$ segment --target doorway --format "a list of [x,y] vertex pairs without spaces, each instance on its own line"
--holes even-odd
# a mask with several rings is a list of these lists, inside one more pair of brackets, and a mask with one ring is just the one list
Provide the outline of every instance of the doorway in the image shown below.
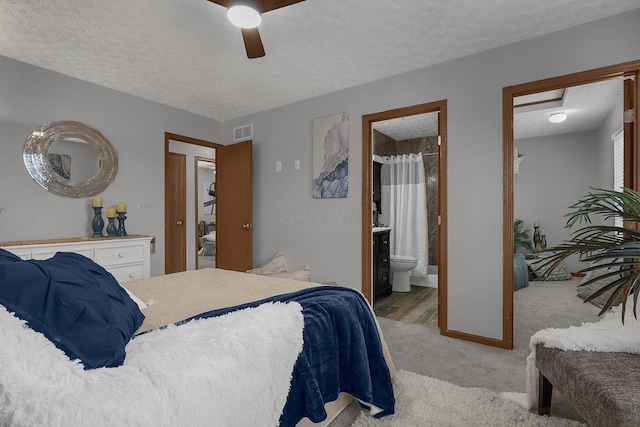
[[[503,197],[504,201],[503,212],[503,278],[503,338],[502,347],[513,349],[514,287],[514,183],[519,167],[516,149],[521,150],[514,142],[515,118],[514,110],[529,106],[534,109],[545,110],[545,104],[550,107],[552,102],[556,102],[561,106],[567,90],[573,90],[579,87],[617,79],[623,87],[624,99],[624,109],[633,108],[634,103],[638,98],[638,87],[632,82],[637,80],[640,67],[640,61],[619,65],[503,88]],[[624,128],[624,187],[638,189],[638,175],[634,166],[638,164],[638,129],[631,123],[625,123]],[[557,91],[561,94],[555,101],[549,94]],[[519,158],[525,155],[522,167],[526,167],[526,152],[521,152]],[[553,106],[546,113],[558,112]],[[576,200],[566,200],[567,206]]]
[[199,210],[196,205],[201,196],[198,190],[197,157],[215,160],[217,150],[221,145],[206,141],[175,134],[165,133],[165,274],[182,271],[197,269],[198,265],[199,239],[200,230],[198,224]]
[[[363,167],[362,220],[362,286],[363,294],[374,307],[380,294],[378,281],[391,271],[385,270],[382,275],[378,274],[380,269],[373,260],[373,251],[376,235],[372,235],[372,225],[385,218],[380,208],[385,203],[373,194],[374,186],[373,180],[374,174],[374,154],[392,154],[388,152],[374,152],[374,137],[384,141],[384,136],[380,130],[387,124],[402,126],[403,118],[407,125],[413,117],[424,124],[430,118],[435,128],[433,135],[434,149],[426,151],[417,155],[427,154],[435,156],[431,160],[437,160],[437,173],[429,175],[437,193],[436,200],[431,204],[437,207],[431,216],[435,225],[434,250],[430,251],[431,256],[425,255],[437,264],[432,266],[431,275],[436,291],[434,297],[437,313],[437,320],[430,323],[440,328],[442,334],[446,329],[446,280],[447,276],[446,237],[446,100],[430,103],[417,105],[363,116],[363,140],[362,144],[363,154],[362,161]],[[428,260],[424,260],[424,274],[422,284],[428,283]],[[411,287],[416,290],[424,292],[425,288]],[[376,228],[380,232],[388,227]],[[407,141],[412,138],[398,137]],[[418,140],[423,135],[416,135]],[[407,145],[415,145],[412,141]],[[419,159],[423,164],[423,158]],[[371,209],[376,203],[375,209]],[[376,273],[372,272],[375,267]],[[437,268],[437,272],[432,269]]]
[[172,159],[181,157],[194,159],[198,156],[215,160],[216,169],[215,190],[215,267],[243,272],[252,267],[252,141],[245,141],[225,146],[206,141],[165,132],[165,273],[195,269],[198,257],[199,245],[198,194],[201,192],[194,179],[196,172],[190,173],[186,170],[192,168],[196,169],[197,161],[184,161],[187,167],[172,167]]
[[194,156],[194,166],[195,174],[194,178],[195,186],[195,220],[198,228],[196,245],[197,255],[195,269],[216,268],[216,251],[217,247],[216,230],[216,204],[217,200],[216,187],[216,163],[214,158]]

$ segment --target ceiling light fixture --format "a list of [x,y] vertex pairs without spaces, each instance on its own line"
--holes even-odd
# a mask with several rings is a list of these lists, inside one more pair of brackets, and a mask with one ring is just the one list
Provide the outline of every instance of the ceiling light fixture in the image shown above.
[[551,123],[560,123],[566,120],[567,116],[567,114],[563,112],[556,112],[558,113],[553,113],[549,115],[549,118],[548,118]]
[[235,25],[241,28],[250,29],[258,27],[261,22],[261,13],[255,4],[251,1],[239,1],[230,2],[227,13],[227,18]]

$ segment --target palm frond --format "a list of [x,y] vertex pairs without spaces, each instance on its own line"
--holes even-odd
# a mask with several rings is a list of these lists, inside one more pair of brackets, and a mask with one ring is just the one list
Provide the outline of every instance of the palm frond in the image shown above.
[[640,292],[640,232],[634,228],[593,224],[592,217],[598,217],[603,221],[620,218],[627,224],[640,224],[640,192],[629,189],[618,191],[603,189],[593,189],[588,194],[569,207],[570,211],[567,215],[567,229],[584,223],[584,226],[572,232],[568,240],[543,252],[543,257],[537,264],[545,268],[547,276],[567,258],[572,255],[578,255],[581,261],[593,263],[581,272],[607,271],[585,282],[580,286],[585,286],[607,278],[616,278],[604,285],[585,298],[586,303],[608,292],[613,291],[603,306],[600,315],[607,311],[620,296],[625,295],[622,305],[622,318],[623,322],[628,297],[633,294],[633,313],[637,318],[637,303]]
[[524,228],[524,223],[522,219],[515,218],[514,221],[514,252],[518,247],[522,247],[529,250],[533,250],[533,246],[530,239],[529,230]]

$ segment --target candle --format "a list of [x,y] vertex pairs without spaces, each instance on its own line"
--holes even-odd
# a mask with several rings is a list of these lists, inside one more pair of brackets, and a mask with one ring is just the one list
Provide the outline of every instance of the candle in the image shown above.
[[102,207],[103,205],[103,198],[99,196],[95,196],[92,200],[92,207]]
[[117,206],[117,212],[126,212],[126,207],[127,209],[126,203],[122,202],[119,202]]
[[116,207],[112,207],[114,206],[107,208],[107,212],[106,215],[108,218],[112,218],[116,217]]

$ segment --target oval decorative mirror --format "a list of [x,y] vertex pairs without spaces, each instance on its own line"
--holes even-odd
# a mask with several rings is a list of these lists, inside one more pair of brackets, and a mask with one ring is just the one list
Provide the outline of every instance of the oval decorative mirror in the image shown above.
[[31,176],[41,187],[54,194],[66,197],[79,198],[90,197],[98,194],[105,190],[115,178],[118,168],[118,153],[104,136],[98,131],[79,122],[71,121],[58,121],[44,124],[30,134],[26,142],[23,153],[23,159],[26,167]]

